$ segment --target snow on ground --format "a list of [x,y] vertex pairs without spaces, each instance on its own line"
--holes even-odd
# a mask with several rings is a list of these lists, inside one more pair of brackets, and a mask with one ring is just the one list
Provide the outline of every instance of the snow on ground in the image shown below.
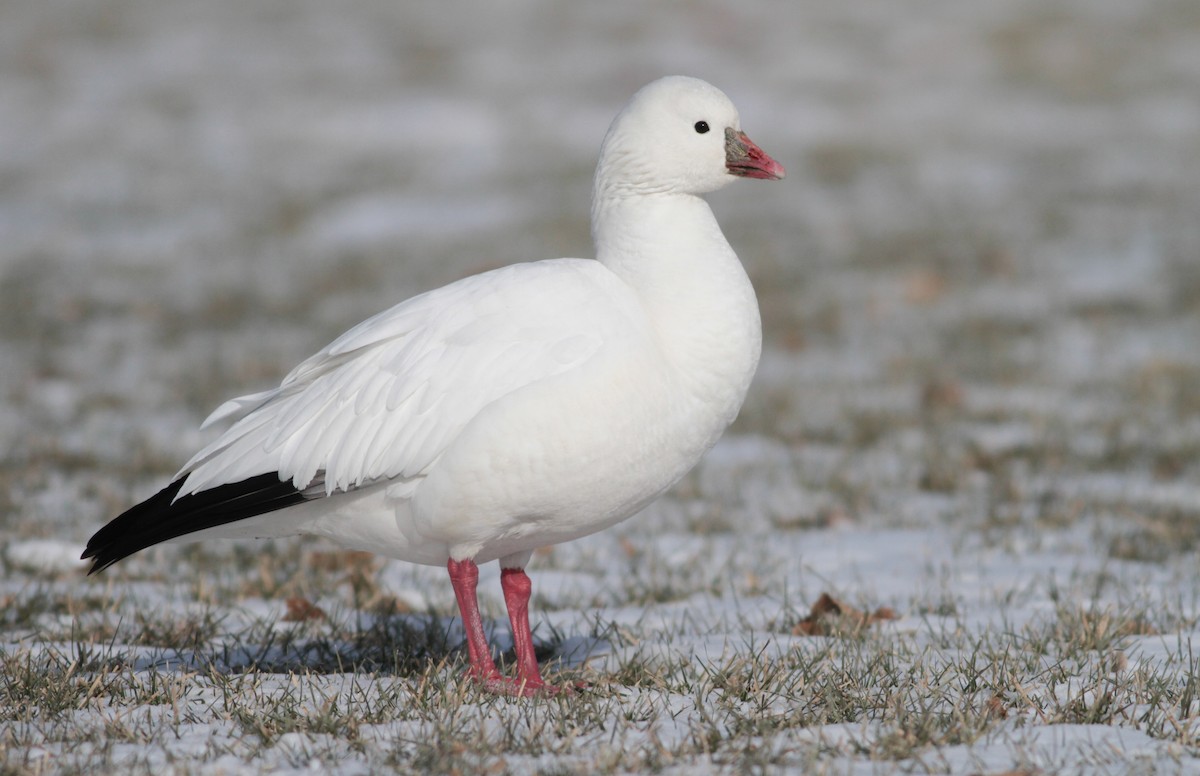
[[[1200,630],[1200,220],[1200,6],[1188,0],[1019,2],[559,4],[536,0],[470,8],[435,3],[16,0],[0,9],[0,561],[1,748],[7,773],[127,770],[186,773],[454,771],[589,772],[1200,772],[1194,638]],[[265,387],[350,324],[420,290],[509,261],[588,253],[587,206],[594,155],[612,114],[640,84],[670,71],[706,77],[733,96],[749,134],[790,170],[785,183],[732,186],[711,201],[760,292],[767,342],[760,373],[736,428],[676,490],[628,524],[537,556],[533,566],[537,635],[594,693],[531,705],[476,697],[453,682],[454,602],[442,570],[337,555],[319,542],[155,549],[96,579],[83,579],[73,558],[101,522],[156,490],[205,439],[197,424],[222,399]],[[867,611],[890,606],[901,618],[816,637],[796,630],[822,592]],[[286,622],[289,597],[314,602],[328,618]],[[488,613],[503,620],[495,568],[480,583]]]

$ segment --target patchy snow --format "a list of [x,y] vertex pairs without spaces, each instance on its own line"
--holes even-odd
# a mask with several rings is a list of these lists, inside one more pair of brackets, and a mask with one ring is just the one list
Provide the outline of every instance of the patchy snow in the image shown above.
[[29,539],[9,543],[4,549],[4,560],[13,569],[36,576],[54,575],[86,569],[86,564],[80,560],[80,549],[77,543],[48,539]]

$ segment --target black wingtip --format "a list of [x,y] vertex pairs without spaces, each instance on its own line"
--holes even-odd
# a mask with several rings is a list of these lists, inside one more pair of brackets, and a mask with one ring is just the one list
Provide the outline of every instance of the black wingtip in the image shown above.
[[90,538],[81,558],[94,560],[87,575],[92,575],[141,550],[162,542],[214,527],[235,522],[302,503],[308,499],[288,481],[281,481],[278,473],[270,472],[237,482],[218,486],[175,499],[186,478],[179,478],[150,498],[131,508],[105,525]]

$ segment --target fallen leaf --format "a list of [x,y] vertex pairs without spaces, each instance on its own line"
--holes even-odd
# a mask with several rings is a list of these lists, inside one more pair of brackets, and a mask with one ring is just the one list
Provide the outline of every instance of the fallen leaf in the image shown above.
[[897,620],[899,616],[889,607],[881,607],[870,613],[864,612],[848,605],[834,598],[827,593],[822,593],[812,607],[810,614],[795,625],[792,631],[793,635],[806,635],[817,636],[854,634],[864,628],[881,621]]
[[325,551],[310,551],[307,560],[310,565],[319,570],[327,572],[358,571],[375,571],[380,562],[379,556],[370,552],[354,550],[341,550]]
[[286,603],[287,610],[282,620],[286,622],[297,622],[309,620],[326,619],[326,614],[321,608],[304,598],[299,596],[287,598]]
[[392,594],[380,591],[373,597],[361,603],[361,608],[377,615],[384,616],[407,613],[411,613],[413,610],[409,603]]
[[940,298],[946,290],[946,280],[941,274],[930,270],[920,270],[909,275],[905,281],[905,299],[914,304],[929,304]]
[[951,411],[963,409],[965,401],[965,392],[961,383],[953,377],[933,377],[922,386],[920,400],[922,409],[927,412]]

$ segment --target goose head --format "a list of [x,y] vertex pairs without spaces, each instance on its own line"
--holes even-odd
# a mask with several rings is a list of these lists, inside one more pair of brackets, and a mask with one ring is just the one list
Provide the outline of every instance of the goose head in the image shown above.
[[785,176],[785,168],[764,152],[742,132],[737,110],[727,96],[715,87],[699,79],[682,76],[668,76],[652,82],[638,91],[615,118],[602,145],[594,189],[595,199],[662,193],[699,195],[719,189],[737,177],[777,180]]

